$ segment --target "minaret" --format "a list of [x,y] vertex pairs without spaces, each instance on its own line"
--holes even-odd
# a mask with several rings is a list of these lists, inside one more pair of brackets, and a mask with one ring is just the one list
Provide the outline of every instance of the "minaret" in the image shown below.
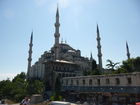
[[55,36],[55,45],[59,44],[59,39],[60,35],[59,30],[60,25],[59,20],[59,10],[57,5],[56,19],[55,28],[54,38]]
[[130,54],[128,44],[126,41],[126,48],[127,54],[127,58],[130,59]]
[[92,53],[91,51],[90,57],[90,61],[92,61],[93,60]]
[[33,31],[32,31],[30,39],[29,47],[29,51],[28,54],[29,52],[28,63],[27,74],[27,78],[29,78],[31,69],[31,65],[32,57],[32,52],[33,40]]
[[57,5],[56,19],[55,28],[54,38],[55,36],[55,45],[54,43],[55,51],[55,59],[59,59],[59,39],[60,35],[59,30],[60,25],[59,20],[59,10]]
[[100,70],[102,71],[102,59],[101,46],[100,40],[101,40],[99,31],[98,24],[97,25],[97,45],[98,53],[98,57],[99,69]]

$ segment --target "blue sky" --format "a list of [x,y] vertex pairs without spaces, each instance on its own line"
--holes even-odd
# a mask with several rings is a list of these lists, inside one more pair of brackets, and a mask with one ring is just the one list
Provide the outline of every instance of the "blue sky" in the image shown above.
[[127,40],[130,49],[131,57],[136,57],[140,55],[140,46],[139,48],[140,40],[140,0],[0,0],[0,61],[0,80],[13,77],[13,76],[22,71],[27,72],[27,62],[29,45],[29,40],[32,29],[34,33],[33,46],[33,55],[32,60],[33,58],[32,64],[45,52],[43,51],[49,50],[52,46],[54,42],[54,30],[55,16],[57,4],[59,2],[60,22],[61,25],[60,28],[61,39],[66,40],[68,44],[69,44],[76,49],[80,49],[83,56],[89,57],[91,51],[95,60],[97,60],[97,53],[96,30],[96,24],[98,23],[100,31],[102,48],[103,58],[103,64],[105,68],[106,60],[110,59],[115,62],[120,62],[127,59],[125,45]]

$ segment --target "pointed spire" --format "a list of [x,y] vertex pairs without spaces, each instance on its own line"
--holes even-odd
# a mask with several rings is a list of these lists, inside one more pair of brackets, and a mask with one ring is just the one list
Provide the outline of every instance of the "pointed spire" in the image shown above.
[[56,17],[55,28],[54,38],[55,36],[55,45],[58,45],[59,43],[59,39],[60,35],[59,30],[60,25],[59,20],[59,10],[57,5]]
[[126,40],[126,48],[127,54],[127,58],[130,59],[130,54],[128,44]]
[[57,3],[57,8],[56,17],[59,17],[59,8]]
[[91,51],[90,57],[90,61],[92,61],[93,60],[92,53]]
[[31,66],[32,56],[32,52],[33,40],[33,31],[32,31],[30,39],[29,47],[29,51],[28,54],[29,52],[28,63],[27,74],[27,78],[31,77],[30,76]]
[[97,26],[97,33],[99,33],[98,23]]
[[31,44],[33,41],[33,29],[32,31],[30,41]]
[[98,24],[97,25],[97,40],[101,41],[100,40],[100,34]]

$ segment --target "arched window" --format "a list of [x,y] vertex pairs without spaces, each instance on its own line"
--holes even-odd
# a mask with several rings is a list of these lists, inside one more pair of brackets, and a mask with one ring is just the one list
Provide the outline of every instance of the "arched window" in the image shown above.
[[97,79],[97,84],[100,85],[100,79]]
[[62,79],[61,83],[64,84],[64,83]]
[[71,78],[71,85],[73,85],[73,80]]
[[128,84],[132,84],[132,80],[130,76],[128,79],[127,77]]
[[68,85],[68,80],[66,80],[66,85]]
[[92,79],[89,80],[89,84],[91,87],[92,83]]
[[77,79],[76,84],[77,82],[77,87],[79,85],[79,81]]
[[63,77],[66,75],[63,73],[62,76]]
[[106,79],[106,84],[110,84],[110,80],[108,79]]
[[83,85],[85,85],[85,80],[83,80]]
[[120,83],[120,79],[118,78],[116,78],[116,84],[119,85]]

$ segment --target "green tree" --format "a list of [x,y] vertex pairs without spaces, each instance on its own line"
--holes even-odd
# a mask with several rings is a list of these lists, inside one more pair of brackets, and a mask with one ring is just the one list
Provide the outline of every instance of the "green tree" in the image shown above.
[[37,80],[32,79],[28,81],[27,87],[27,91],[28,95],[37,94],[42,94],[43,93],[45,88],[43,87],[45,87],[43,81],[39,80],[35,79]]
[[25,72],[21,72],[20,74],[17,74],[17,77],[16,75],[12,81],[13,82],[17,81],[19,79],[23,81],[25,81],[26,77],[26,76]]
[[91,72],[93,71],[85,71],[87,70],[83,71],[83,74],[84,76],[91,75]]
[[127,70],[123,68],[117,68],[119,69],[115,71],[114,74],[125,73],[127,73]]
[[120,68],[124,69],[128,72],[134,72],[134,66],[133,65],[134,59],[132,58],[133,59],[129,59],[127,60],[122,62],[122,64]]
[[19,73],[21,74],[17,74],[17,77],[16,75],[12,81],[9,80],[9,79],[1,81],[0,82],[0,98],[4,98],[11,99],[17,102],[20,102],[25,96],[35,94],[39,94],[43,93],[44,89],[44,83],[41,81],[36,79],[30,80],[26,80],[26,74],[23,72]]
[[17,74],[17,77],[16,75],[12,81],[13,85],[13,91],[12,89],[13,98],[12,96],[13,100],[20,101],[25,97],[27,93],[26,88],[27,87],[26,74],[23,72],[19,73],[21,74]]
[[97,68],[89,74],[93,75],[101,75],[101,71]]
[[140,57],[138,57],[134,59],[133,63],[134,71],[136,71],[140,72]]
[[93,72],[96,68],[97,70],[97,65],[95,60],[93,58],[92,63],[92,70]]
[[116,66],[120,63],[119,62],[115,63],[112,61],[108,59],[108,61],[107,59],[108,64],[106,64],[107,68],[112,71],[114,71]]
[[3,98],[11,98],[12,96],[12,91],[11,90],[13,89],[13,85],[11,81],[8,79],[6,80],[0,81],[0,96],[1,100]]
[[129,73],[130,72],[140,72],[140,57],[135,57],[137,58],[133,58],[123,61],[121,67],[120,65],[120,69],[124,69],[125,71]]

